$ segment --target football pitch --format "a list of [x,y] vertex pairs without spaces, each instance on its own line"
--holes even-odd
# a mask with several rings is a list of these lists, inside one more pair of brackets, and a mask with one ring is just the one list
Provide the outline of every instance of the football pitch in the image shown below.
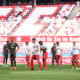
[[0,66],[0,80],[80,80],[80,71],[78,70],[72,69],[72,66],[70,65],[63,65],[63,66],[62,70],[61,68],[57,69],[56,66],[56,64],[53,68],[52,65],[48,65],[47,70],[45,70],[39,71],[39,69],[38,65],[34,65],[35,70],[34,71],[30,71],[29,68],[27,69],[23,66],[27,66],[24,64],[17,64],[17,69],[15,70],[9,70],[9,66],[8,68],[3,68],[5,67]]

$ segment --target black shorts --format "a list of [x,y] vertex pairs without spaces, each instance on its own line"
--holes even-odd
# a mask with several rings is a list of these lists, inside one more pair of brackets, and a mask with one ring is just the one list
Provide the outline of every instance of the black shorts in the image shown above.
[[16,56],[16,53],[11,53],[10,56],[10,60],[15,60]]
[[7,58],[8,56],[8,54],[6,53],[4,53],[4,58]]
[[56,59],[56,56],[52,56],[52,59]]

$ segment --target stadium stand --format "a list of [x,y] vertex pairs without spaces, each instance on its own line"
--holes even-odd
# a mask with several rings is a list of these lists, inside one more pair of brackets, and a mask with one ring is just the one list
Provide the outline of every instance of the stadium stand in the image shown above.
[[[75,34],[74,30],[75,31],[77,32],[76,36],[80,32],[75,30],[78,29],[79,31],[78,27],[75,29],[75,27],[70,27],[74,25],[78,25],[79,25],[80,21],[79,22],[80,13],[80,9],[78,12],[75,17],[72,21],[70,20],[68,20],[74,10],[76,6],[74,5],[77,5],[73,2],[74,3],[57,3],[54,5],[41,5],[32,7],[32,5],[25,5],[23,6],[19,5],[17,6],[1,7],[0,12],[0,19],[1,17],[0,21],[1,25],[0,23],[0,35],[6,35],[4,36],[11,35],[15,36],[19,35],[17,36],[21,35],[20,36],[24,35],[24,36],[26,35],[31,36],[35,35],[40,36],[49,36],[60,35],[58,34],[63,35],[73,35]],[[4,7],[6,10],[6,12],[3,11]],[[1,16],[2,12],[4,12],[3,16],[2,14]],[[4,16],[5,18],[2,17]],[[75,23],[76,21],[76,24]]]
[[[74,18],[72,19],[71,17],[67,20],[59,31],[56,35],[60,35],[64,36],[68,35],[69,36],[79,36],[80,35],[79,31],[80,31],[79,27],[80,25],[80,21],[79,14],[80,14],[80,8],[76,8],[78,11],[79,9],[79,11],[76,12],[76,16],[74,16],[75,12],[73,12],[71,16],[73,15]],[[70,20],[70,18],[71,18],[71,19]]]
[[[2,15],[1,17],[1,24],[0,24],[0,27],[1,29],[0,29],[0,33],[1,35],[10,35],[12,31],[14,31],[16,28],[17,25],[23,20],[28,13],[29,10],[31,9],[31,6],[29,7],[29,6],[15,6],[15,8],[13,10],[9,11],[11,8],[9,8],[6,10],[6,12],[4,12],[5,14]],[[6,8],[1,8],[1,11],[6,9]],[[3,15],[4,15],[5,18],[4,20],[2,19],[3,18]],[[8,11],[9,11],[9,12]]]
[[[48,26],[48,28],[43,32],[44,29],[41,30],[40,32],[38,33],[38,36],[40,34],[40,35],[45,35],[46,34],[46,35],[50,35],[51,36],[57,33],[57,32],[63,24],[66,18],[68,18],[69,15],[69,16],[74,7],[76,6],[74,4],[73,5],[70,4],[70,5],[68,4],[67,5],[61,6],[61,9],[58,12],[57,16],[55,17],[54,16],[52,17],[52,22],[50,22],[51,24],[50,26]],[[47,22],[48,20],[46,20]],[[49,21],[51,21],[50,19]],[[43,32],[43,33],[42,33]]]
[[[43,27],[43,25],[37,25],[35,23],[41,16],[47,15],[48,16],[48,15],[54,15],[55,12],[56,12],[57,9],[59,8],[57,6],[37,6],[33,8],[29,15],[28,15],[28,17],[26,17],[25,21],[22,24],[19,28],[13,35],[17,35],[19,33],[19,30],[21,33],[20,35],[22,34],[22,35],[36,35],[38,32]],[[28,27],[28,30],[26,30],[26,27]],[[34,30],[35,32],[33,33],[33,31],[32,30]],[[22,30],[24,30],[24,32]],[[27,25],[26,24],[27,24]],[[26,26],[25,25],[26,25]]]

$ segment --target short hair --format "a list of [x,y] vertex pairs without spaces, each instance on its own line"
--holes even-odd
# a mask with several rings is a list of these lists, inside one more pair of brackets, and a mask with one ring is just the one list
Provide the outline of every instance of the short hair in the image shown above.
[[33,38],[31,39],[36,41],[36,38]]
[[30,42],[25,42],[27,44]]
[[77,43],[75,41],[72,43]]
[[11,37],[11,39],[14,39],[14,37]]
[[5,41],[8,42],[9,42],[9,40]]
[[53,43],[53,45],[56,45],[56,43]]
[[59,42],[56,42],[57,45],[59,45]]
[[39,41],[39,43],[42,43],[42,41]]
[[40,41],[39,40],[39,44],[42,44],[44,42]]

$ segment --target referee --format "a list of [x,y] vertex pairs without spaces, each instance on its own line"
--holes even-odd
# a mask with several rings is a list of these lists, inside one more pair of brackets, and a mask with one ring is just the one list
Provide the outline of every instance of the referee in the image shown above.
[[11,64],[11,69],[10,67],[11,71],[13,68],[15,71],[16,67],[16,53],[19,49],[19,45],[18,44],[14,42],[14,38],[11,38],[11,43],[9,43],[10,56]]
[[9,41],[6,41],[6,43],[3,48],[3,67],[8,67],[7,64],[9,51]]
[[54,60],[55,60],[57,64],[56,53],[56,43],[54,43],[51,49],[52,57],[52,65],[54,68]]

